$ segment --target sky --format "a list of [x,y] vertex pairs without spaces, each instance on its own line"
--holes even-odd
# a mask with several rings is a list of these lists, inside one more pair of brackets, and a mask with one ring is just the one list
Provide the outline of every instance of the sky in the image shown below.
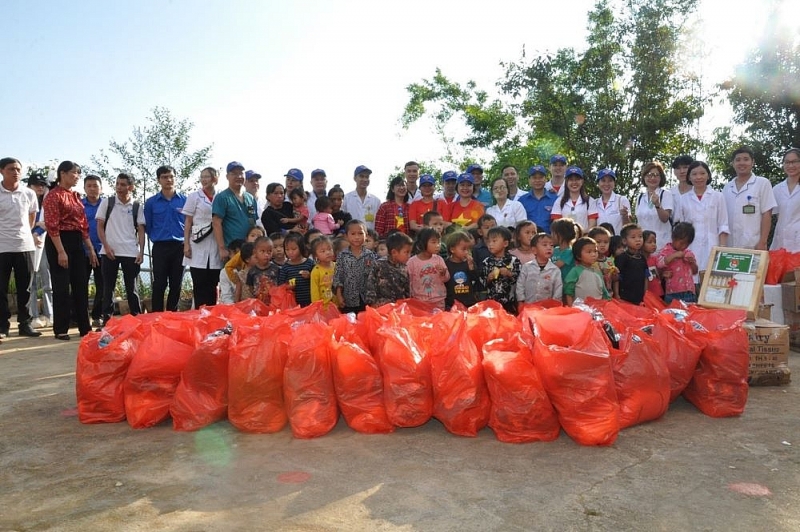
[[[353,169],[362,163],[374,170],[371,191],[382,198],[390,174],[409,160],[437,161],[445,152],[429,121],[420,121],[404,131],[398,122],[408,98],[405,86],[433,76],[437,67],[452,80],[463,83],[471,79],[490,92],[503,72],[500,62],[518,61],[524,46],[528,55],[572,46],[579,50],[585,46],[586,16],[594,0],[546,1],[430,1],[380,2],[356,0],[300,1],[278,0],[116,0],[3,0],[4,27],[0,57],[4,77],[0,100],[0,156],[12,156],[32,165],[67,159],[85,163],[113,140],[126,141],[134,126],[145,126],[154,106],[169,108],[174,117],[193,121],[192,148],[213,144],[210,166],[221,168],[234,159],[262,173],[262,194],[267,182],[281,182],[288,168],[298,167],[308,176],[313,168],[325,169],[329,186],[339,182],[346,191],[354,189]],[[760,38],[771,0],[747,1],[747,10],[736,7],[741,0],[702,0],[697,19],[705,56],[699,59],[707,88],[727,78]],[[725,108],[710,109],[702,125],[708,130],[728,119]],[[783,0],[786,23],[800,24],[800,2]]]

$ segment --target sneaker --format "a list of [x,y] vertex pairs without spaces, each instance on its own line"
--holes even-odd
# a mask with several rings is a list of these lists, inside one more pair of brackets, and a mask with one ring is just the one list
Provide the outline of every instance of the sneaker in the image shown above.
[[39,337],[42,333],[33,329],[30,324],[20,324],[18,328],[18,332],[19,336],[35,337]]
[[32,328],[36,329],[43,328],[47,327],[47,322],[46,318],[42,317],[37,317],[31,321],[31,324]]

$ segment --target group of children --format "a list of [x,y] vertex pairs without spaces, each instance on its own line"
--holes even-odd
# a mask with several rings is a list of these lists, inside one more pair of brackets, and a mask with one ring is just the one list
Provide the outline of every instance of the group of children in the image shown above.
[[482,215],[473,234],[460,228],[443,235],[444,223],[440,213],[428,212],[415,238],[398,231],[392,232],[382,241],[359,220],[350,220],[343,226],[344,235],[333,239],[318,231],[277,233],[267,236],[256,226],[221,273],[221,302],[234,302],[251,296],[270,304],[270,288],[282,284],[292,286],[298,305],[305,306],[317,301],[335,305],[344,312],[360,312],[367,305],[377,306],[410,297],[447,310],[457,303],[468,307],[483,299],[494,299],[510,313],[517,313],[523,304],[552,299],[571,305],[577,299],[614,297],[636,304],[642,303],[647,290],[669,302],[675,299],[691,302],[696,300],[693,276],[697,274],[697,262],[688,247],[695,235],[691,223],[678,223],[673,228],[672,241],[656,253],[656,235],[632,223],[624,225],[619,235],[613,235],[613,227],[596,226],[583,236],[580,225],[567,218],[553,220],[550,234],[538,232],[534,222],[522,221],[513,229],[499,226],[491,215]]

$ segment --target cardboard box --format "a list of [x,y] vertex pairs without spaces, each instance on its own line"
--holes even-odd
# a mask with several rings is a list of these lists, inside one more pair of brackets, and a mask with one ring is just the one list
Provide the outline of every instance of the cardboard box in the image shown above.
[[766,320],[771,321],[773,304],[768,304],[760,303],[757,318]]
[[800,312],[800,287],[797,282],[798,281],[782,282],[782,306],[784,311],[795,313]]
[[800,351],[800,313],[788,311],[784,310],[784,324],[788,327],[789,335],[789,342],[790,348]]
[[[748,334],[750,359],[748,383],[752,386],[761,385],[781,385],[790,383],[790,371],[788,363],[790,328],[785,325],[781,325],[762,319],[745,322],[744,327]],[[800,329],[800,320],[797,325]]]

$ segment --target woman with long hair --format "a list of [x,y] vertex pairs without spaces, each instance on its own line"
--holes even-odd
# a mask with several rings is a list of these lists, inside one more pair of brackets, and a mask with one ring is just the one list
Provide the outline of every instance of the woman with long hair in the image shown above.
[[390,231],[396,229],[408,235],[410,230],[409,223],[408,192],[405,178],[401,176],[397,176],[390,181],[387,199],[379,208],[376,214],[375,223],[375,229],[380,238],[385,238]]

